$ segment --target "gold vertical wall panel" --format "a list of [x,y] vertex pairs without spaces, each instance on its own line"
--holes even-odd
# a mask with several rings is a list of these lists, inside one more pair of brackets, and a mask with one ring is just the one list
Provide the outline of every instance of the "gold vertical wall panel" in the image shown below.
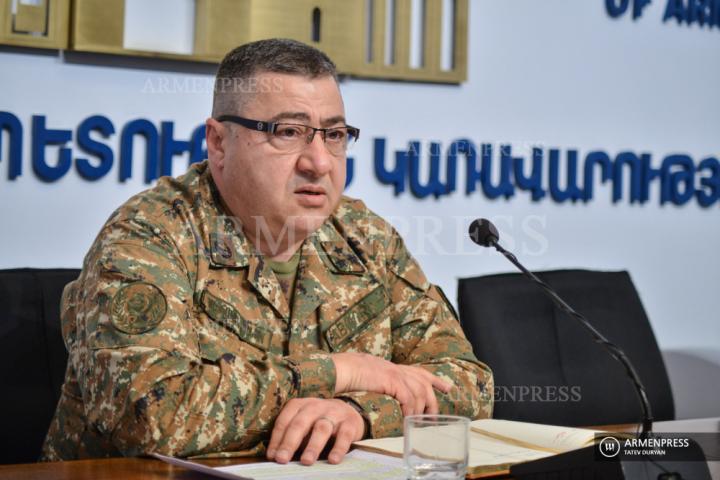
[[196,11],[194,41],[193,55],[221,60],[225,54],[234,48],[250,41],[250,14],[251,0],[196,0]]
[[[116,54],[141,57],[164,58],[176,60],[187,60],[217,63],[223,56],[219,55],[210,57],[202,55],[191,55],[130,49],[124,48],[125,10],[125,0],[74,0],[74,9],[71,45],[74,50],[80,51]],[[203,41],[196,36],[194,44],[202,46]],[[158,35],[162,35],[162,30],[158,27]],[[207,28],[204,24],[200,24],[202,28]],[[203,31],[207,36],[207,29]],[[200,18],[206,20],[207,16]],[[195,27],[198,21],[196,17]]]
[[[365,51],[360,60],[349,73],[357,75],[373,77],[381,68],[385,63],[386,42],[388,38],[388,33],[385,28],[387,16],[387,7],[386,0],[364,0],[366,8],[363,17],[364,22],[370,22],[369,29],[369,34],[373,38],[369,44],[370,52]],[[363,49],[369,43],[366,40]]]
[[[353,66],[364,57],[364,32],[365,26],[363,22],[365,5],[363,0],[294,0],[290,3],[286,0],[252,0],[252,8],[250,28],[251,40],[257,40],[277,37],[290,38],[310,44],[324,51],[336,62],[339,70],[344,71]],[[313,25],[313,11],[317,7],[320,12],[320,41],[314,42],[312,37]]]
[[425,23],[424,63],[423,64],[427,71],[433,74],[440,72],[440,64],[442,43],[441,42],[442,31],[441,27],[442,23],[442,0],[426,0]]
[[411,0],[395,0],[394,31],[395,35],[394,40],[394,60],[393,64],[397,69],[402,70],[409,69],[410,59],[411,16]]
[[114,53],[123,53],[125,4],[124,0],[74,0],[74,10],[72,30],[72,48],[75,50]]
[[366,68],[370,71],[374,70],[370,65],[380,65],[384,64],[385,58],[385,45],[387,34],[385,30],[386,18],[386,0],[364,0],[368,2],[373,2],[373,16],[371,29],[373,37],[373,50],[372,61]]
[[[373,53],[371,62],[363,61],[357,68],[347,72],[358,76],[404,80],[450,83],[460,83],[466,79],[467,43],[468,0],[455,0],[455,16],[453,38],[453,68],[447,71],[441,70],[442,29],[442,0],[425,0],[425,15],[423,29],[423,65],[419,68],[409,68],[411,5],[410,0],[395,0],[395,23],[394,32],[386,31],[386,16],[387,0],[364,0],[373,3]],[[386,40],[393,32],[395,36],[392,41],[395,46],[394,54],[395,60],[392,65],[385,65],[385,46]],[[362,58],[367,59],[367,51]]]
[[17,14],[12,15],[12,0],[0,0],[0,44],[30,47],[58,49],[64,49],[68,47],[68,27],[70,12],[70,0],[43,0],[39,6],[17,3]]
[[456,0],[456,5],[454,33],[454,68],[456,72],[456,77],[459,83],[467,80],[468,60],[468,41],[469,9],[468,0]]
[[41,0],[40,5],[30,5],[19,2],[17,4],[17,11],[15,15],[14,30],[17,31],[43,33],[47,31],[49,16],[49,7],[46,0]]
[[[307,2],[318,7],[322,13],[321,30],[321,38],[319,42],[307,42],[316,46],[328,54],[337,65],[340,72],[351,71],[363,59],[365,45],[364,38],[365,26],[362,20],[365,8],[363,0],[324,0],[322,2],[312,1]],[[309,10],[309,17],[312,18],[312,6]]]
[[[322,33],[320,42],[309,42],[327,53],[337,65],[340,72],[349,71],[363,59],[365,45],[364,38],[365,26],[363,22],[363,16],[365,8],[363,0],[324,0],[320,2],[308,2],[317,4],[322,12]],[[310,8],[310,14],[312,14],[312,8]]]

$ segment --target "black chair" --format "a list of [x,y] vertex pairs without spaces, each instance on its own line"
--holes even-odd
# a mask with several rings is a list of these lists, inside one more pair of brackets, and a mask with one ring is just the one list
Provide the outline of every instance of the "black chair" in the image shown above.
[[[573,426],[615,424],[639,422],[642,416],[639,400],[623,367],[606,352],[575,319],[563,313],[545,296],[540,288],[520,274],[512,273],[460,279],[458,293],[459,313],[463,328],[479,359],[487,363],[493,371],[496,385],[494,418]],[[665,366],[646,314],[628,273],[578,270],[562,270],[536,273],[542,280],[549,284],[577,311],[610,340],[622,348],[634,365],[647,391],[655,420],[670,420],[674,418],[673,398]]]
[[67,360],[67,354],[60,330],[59,310],[62,291],[65,285],[78,277],[80,269],[12,269],[0,271],[0,383],[2,387],[0,397],[0,463],[25,463],[37,461],[43,441],[53,415],[59,397]]

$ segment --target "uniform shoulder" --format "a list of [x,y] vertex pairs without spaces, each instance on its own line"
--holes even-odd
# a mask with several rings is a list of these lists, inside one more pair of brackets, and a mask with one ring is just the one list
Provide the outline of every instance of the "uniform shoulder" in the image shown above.
[[151,224],[161,227],[168,227],[173,224],[179,210],[186,206],[195,204],[201,201],[199,197],[200,193],[203,174],[207,168],[204,162],[192,166],[186,173],[178,177],[161,177],[156,185],[133,196],[114,211],[106,222],[106,226],[119,221],[134,221]]
[[346,231],[353,231],[358,237],[363,237],[368,240],[375,240],[386,239],[396,234],[395,230],[390,223],[374,212],[361,200],[343,196],[333,216],[336,224]]
[[375,273],[380,278],[386,277],[389,272],[403,279],[417,290],[423,292],[428,290],[429,284],[419,265],[407,249],[401,236],[389,222],[372,211],[360,200],[343,197],[336,211],[334,219],[337,228],[353,247],[358,254]]
[[105,262],[113,253],[112,245],[124,243],[142,244],[146,248],[157,251],[174,252],[182,256],[191,255],[194,250],[196,229],[189,228],[188,222],[197,223],[196,215],[203,207],[204,202],[203,197],[209,189],[205,167],[202,163],[194,165],[183,175],[175,178],[162,176],[153,187],[134,195],[113,212],[98,233],[83,262],[84,269],[98,262]]

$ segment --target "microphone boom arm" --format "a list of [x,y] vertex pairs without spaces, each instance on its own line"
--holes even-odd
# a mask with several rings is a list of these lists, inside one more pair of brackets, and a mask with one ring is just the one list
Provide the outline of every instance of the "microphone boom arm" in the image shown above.
[[622,364],[633,383],[638,394],[643,412],[643,417],[641,437],[647,436],[651,432],[653,419],[650,404],[644,387],[636,371],[623,351],[618,346],[611,342],[588,322],[586,318],[571,307],[543,281],[523,266],[517,259],[514,254],[506,250],[492,236],[486,241],[502,254],[522,272],[543,289],[559,309],[575,318],[589,331],[596,343],[603,345],[614,358]]

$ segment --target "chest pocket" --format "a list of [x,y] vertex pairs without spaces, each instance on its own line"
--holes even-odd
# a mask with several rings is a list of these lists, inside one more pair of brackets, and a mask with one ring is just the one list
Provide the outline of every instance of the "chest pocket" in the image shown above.
[[333,351],[339,351],[352,350],[365,352],[383,356],[389,348],[390,336],[390,320],[381,314],[391,302],[387,291],[383,286],[379,286],[354,305],[323,332],[328,344]]
[[220,324],[232,332],[243,341],[265,352],[269,350],[272,343],[273,330],[263,325],[251,322],[242,317],[238,311],[233,306],[213,295],[207,290],[203,290],[200,297],[200,303],[205,311],[215,322]]

